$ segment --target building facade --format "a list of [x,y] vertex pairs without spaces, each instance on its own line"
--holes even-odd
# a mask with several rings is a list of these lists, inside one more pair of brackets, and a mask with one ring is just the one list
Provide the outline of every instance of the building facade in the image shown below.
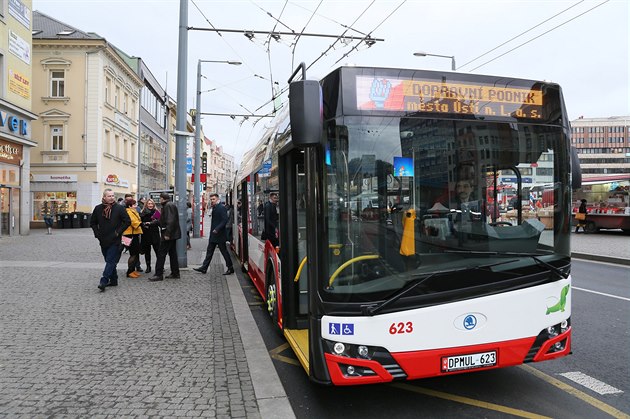
[[30,195],[30,177],[31,153],[37,142],[32,130],[32,123],[37,117],[32,111],[33,84],[32,73],[32,44],[31,37],[32,15],[32,0],[0,0],[0,236],[23,234],[29,234],[29,227],[31,200]]
[[31,165],[32,223],[41,224],[44,213],[62,214],[77,212],[90,212],[101,200],[103,190],[110,187],[118,197],[137,192],[138,167],[140,91],[143,81],[107,40],[93,33],[87,33],[36,11],[33,15],[33,110],[40,119],[32,126],[39,143],[33,152]]
[[581,118],[571,121],[571,143],[577,149],[583,175],[589,176],[630,173],[630,116],[616,116],[604,118]]

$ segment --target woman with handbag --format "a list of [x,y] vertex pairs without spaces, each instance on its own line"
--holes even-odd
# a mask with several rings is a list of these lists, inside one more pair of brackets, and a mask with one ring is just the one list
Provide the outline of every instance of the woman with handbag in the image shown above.
[[151,252],[152,248],[157,257],[160,244],[160,231],[159,222],[161,214],[159,210],[157,210],[154,200],[148,198],[140,215],[141,217],[143,233],[141,243],[141,250],[145,257],[146,266],[145,273],[151,273]]
[[140,237],[142,234],[141,219],[136,207],[136,202],[133,198],[126,200],[126,211],[131,221],[131,225],[123,232],[122,244],[129,250],[128,268],[126,276],[130,278],[137,278],[141,275],[136,270],[136,264],[139,258],[140,250]]
[[582,198],[580,206],[577,213],[575,217],[577,221],[576,230],[575,228],[575,233],[578,233],[579,228],[582,227],[583,231],[583,232],[587,233],[586,232],[585,226],[586,228],[587,200]]

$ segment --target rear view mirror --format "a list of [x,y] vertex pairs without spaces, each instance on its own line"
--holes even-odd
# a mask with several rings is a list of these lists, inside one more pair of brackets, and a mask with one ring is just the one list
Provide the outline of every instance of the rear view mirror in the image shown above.
[[581,188],[582,179],[582,175],[580,163],[576,147],[571,146],[571,166],[572,186],[572,190],[576,190]]
[[322,94],[319,82],[311,80],[299,80],[291,83],[289,87],[289,103],[292,141],[296,146],[301,147],[311,146],[321,144],[322,140],[323,121],[322,110]]

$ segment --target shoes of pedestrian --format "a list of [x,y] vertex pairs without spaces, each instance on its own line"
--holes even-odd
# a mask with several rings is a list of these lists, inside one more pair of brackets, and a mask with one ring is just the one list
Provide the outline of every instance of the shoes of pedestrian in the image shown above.
[[159,281],[163,281],[163,276],[161,275],[157,275],[148,279],[149,281],[154,282]]
[[134,271],[133,271],[129,273],[127,273],[127,277],[132,278],[136,278],[140,277],[140,274],[138,272]]
[[106,287],[107,286],[103,284],[99,284],[98,287],[101,292],[104,292]]
[[234,274],[234,270],[233,268],[229,268],[222,274],[225,275],[229,275]]
[[168,279],[180,279],[180,275],[171,274],[165,277]]
[[143,268],[141,266],[137,266],[139,267],[136,267],[136,271],[139,272],[143,272]]
[[194,271],[201,273],[206,274],[206,270],[204,270],[200,267],[198,268],[193,268]]
[[118,282],[116,281],[110,281],[107,286],[109,287],[113,287],[118,286]]
[[145,273],[150,273],[151,271],[151,265],[147,265],[147,269],[146,267]]

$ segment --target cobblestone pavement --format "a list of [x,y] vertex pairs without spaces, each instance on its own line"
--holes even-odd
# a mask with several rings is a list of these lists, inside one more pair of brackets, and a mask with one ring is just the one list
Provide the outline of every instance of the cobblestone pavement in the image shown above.
[[[124,278],[127,256],[122,257],[119,267],[119,286],[100,293],[97,287],[104,263],[97,243],[89,229],[54,230],[53,236],[33,229],[30,236],[0,238],[0,416],[21,417],[123,417],[127,416],[255,418],[260,416],[244,348],[235,316],[221,259],[216,255],[206,276],[182,269],[181,279],[152,283],[146,281],[148,273],[137,279]],[[189,253],[189,264],[197,266],[207,239],[193,240],[194,250]]]

